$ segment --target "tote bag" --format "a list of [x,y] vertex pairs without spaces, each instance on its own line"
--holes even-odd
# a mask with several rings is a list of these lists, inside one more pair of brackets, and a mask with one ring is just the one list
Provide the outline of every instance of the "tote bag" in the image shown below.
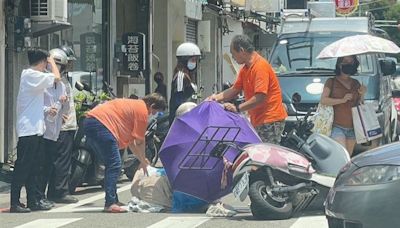
[[313,122],[314,126],[312,129],[312,132],[322,134],[328,136],[330,136],[332,129],[333,119],[334,115],[334,111],[332,106],[323,105],[318,103],[318,107],[315,115],[311,117],[311,121]]
[[[311,117],[310,119],[313,123],[314,125],[312,129],[311,130],[312,132],[322,134],[327,136],[331,136],[332,127],[334,116],[334,111],[332,106],[322,105],[320,102],[316,111],[316,114]],[[335,79],[333,79],[332,84],[332,85],[329,97],[331,96]]]
[[353,124],[355,134],[357,143],[363,143],[382,137],[382,130],[379,123],[376,112],[373,107],[369,104],[361,104],[352,108],[352,112]]

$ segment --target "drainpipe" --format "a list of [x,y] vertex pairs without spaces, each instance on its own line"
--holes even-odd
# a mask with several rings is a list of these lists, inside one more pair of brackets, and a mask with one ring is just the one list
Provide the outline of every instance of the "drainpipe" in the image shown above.
[[4,128],[5,123],[4,119],[5,111],[5,56],[5,24],[6,20],[5,15],[5,0],[0,0],[0,163],[4,163],[5,161],[4,139],[5,135],[4,133],[5,127]]

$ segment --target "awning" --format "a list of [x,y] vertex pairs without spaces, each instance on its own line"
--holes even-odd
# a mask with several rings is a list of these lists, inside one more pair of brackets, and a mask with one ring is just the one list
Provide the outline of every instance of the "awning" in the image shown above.
[[71,27],[71,24],[67,22],[59,21],[32,21],[32,28],[31,26],[32,37],[37,37],[52,33],[66,29]]

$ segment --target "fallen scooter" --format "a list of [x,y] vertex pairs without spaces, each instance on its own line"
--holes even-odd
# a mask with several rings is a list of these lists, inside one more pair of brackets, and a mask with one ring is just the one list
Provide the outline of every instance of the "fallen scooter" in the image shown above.
[[[254,217],[258,219],[285,219],[289,218],[296,212],[306,209],[323,209],[323,202],[339,171],[350,159],[346,149],[338,143],[330,138],[310,131],[314,125],[307,120],[312,110],[310,110],[302,120],[298,119],[296,127],[286,134],[282,142],[282,146],[265,143],[248,145],[243,148],[239,148],[233,144],[241,153],[235,160],[232,165],[234,186],[233,191],[234,196],[243,201],[249,195],[251,203],[251,211]],[[293,101],[299,102],[301,97],[299,95],[291,97]]]

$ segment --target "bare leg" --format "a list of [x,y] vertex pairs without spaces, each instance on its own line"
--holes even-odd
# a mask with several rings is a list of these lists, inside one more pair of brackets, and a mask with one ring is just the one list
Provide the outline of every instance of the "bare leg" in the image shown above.
[[346,141],[346,146],[345,146],[348,152],[350,157],[351,157],[356,143],[356,140],[352,139],[348,139],[344,140]]

